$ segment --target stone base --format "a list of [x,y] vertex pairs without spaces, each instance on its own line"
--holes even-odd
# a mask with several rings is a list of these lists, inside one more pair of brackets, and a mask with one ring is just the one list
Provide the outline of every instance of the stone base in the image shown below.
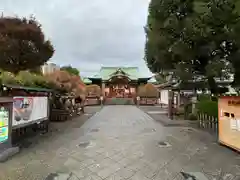
[[2,152],[0,152],[0,162],[4,162],[8,160],[8,159],[16,154],[20,151],[19,147],[12,147],[7,149],[6,149]]

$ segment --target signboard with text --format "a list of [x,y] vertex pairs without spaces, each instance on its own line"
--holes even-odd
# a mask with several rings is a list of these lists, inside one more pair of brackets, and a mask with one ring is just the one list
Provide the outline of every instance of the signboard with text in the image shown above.
[[1,108],[0,106],[0,143],[2,143],[8,140],[8,132],[9,126],[8,128],[9,124],[9,110],[2,106]]

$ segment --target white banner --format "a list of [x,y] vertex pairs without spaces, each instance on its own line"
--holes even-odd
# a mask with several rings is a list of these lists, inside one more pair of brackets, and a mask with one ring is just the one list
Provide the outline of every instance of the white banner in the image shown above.
[[48,97],[26,97],[21,96],[17,97],[14,97],[13,100],[14,100],[13,105],[13,118],[12,123],[13,127],[16,126],[24,124],[28,124],[42,119],[46,119],[48,115]]

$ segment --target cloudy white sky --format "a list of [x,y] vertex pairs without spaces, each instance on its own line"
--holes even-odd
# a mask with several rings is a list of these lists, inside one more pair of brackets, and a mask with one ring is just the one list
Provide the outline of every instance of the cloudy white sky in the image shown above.
[[51,61],[60,65],[71,65],[78,68],[83,76],[91,75],[98,71],[101,66],[138,66],[143,74],[149,75],[150,73],[143,60],[144,54],[144,50],[145,36],[143,27],[146,23],[148,6],[149,0],[0,0],[0,10],[5,15],[13,15],[29,17],[30,15],[34,15],[38,21],[42,24],[43,30],[46,35],[52,42],[56,51]]

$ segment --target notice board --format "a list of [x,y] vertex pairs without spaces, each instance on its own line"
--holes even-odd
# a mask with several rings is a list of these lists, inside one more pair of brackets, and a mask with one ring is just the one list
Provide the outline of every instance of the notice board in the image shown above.
[[13,111],[12,118],[13,116],[12,125],[14,127],[24,126],[35,122],[41,120],[46,120],[48,117],[48,97],[27,97],[19,96],[17,97],[13,97]]
[[240,97],[238,96],[224,96],[219,98],[218,103],[218,121],[219,125],[218,138],[220,143],[230,147],[238,151],[240,151]]

